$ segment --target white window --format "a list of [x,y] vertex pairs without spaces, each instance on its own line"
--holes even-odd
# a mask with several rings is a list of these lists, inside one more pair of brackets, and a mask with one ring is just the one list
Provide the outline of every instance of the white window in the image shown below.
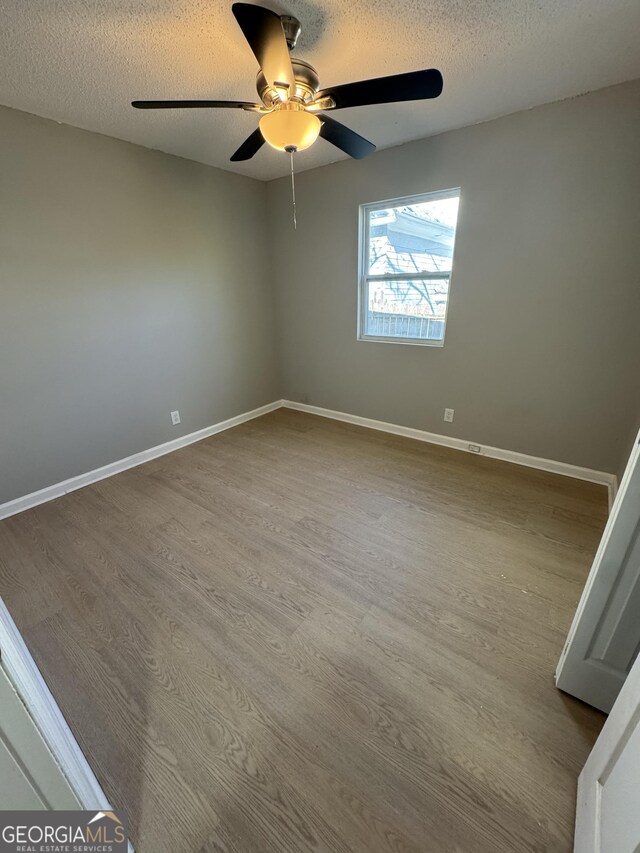
[[360,278],[358,324],[358,340],[442,346],[444,339],[460,189],[420,195],[360,206]]

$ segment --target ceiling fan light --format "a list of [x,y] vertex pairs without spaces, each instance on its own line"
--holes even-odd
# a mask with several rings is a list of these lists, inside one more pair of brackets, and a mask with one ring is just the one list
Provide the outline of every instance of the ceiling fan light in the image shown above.
[[306,149],[316,141],[321,128],[321,122],[317,116],[307,111],[303,105],[294,101],[289,101],[277,106],[273,111],[263,116],[260,120],[260,130],[266,142],[274,148],[281,151],[287,151],[292,149],[299,151]]

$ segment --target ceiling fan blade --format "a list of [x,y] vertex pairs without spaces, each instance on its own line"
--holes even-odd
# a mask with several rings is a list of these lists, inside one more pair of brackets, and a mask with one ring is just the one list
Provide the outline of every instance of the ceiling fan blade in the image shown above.
[[320,131],[320,136],[352,157],[356,159],[361,159],[377,150],[375,145],[346,126],[324,114],[320,114],[319,117],[322,123]]
[[248,102],[238,101],[194,100],[137,100],[132,102],[133,107],[139,109],[161,109],[184,108],[224,108],[241,109],[249,111],[260,111],[265,108],[261,105]]
[[[314,100],[319,101],[325,98],[331,98],[335,104],[334,109],[376,104],[400,102],[436,98],[442,93],[443,81],[441,73],[434,68],[391,76],[372,79],[342,85],[318,92]],[[324,110],[329,108],[323,105]]]
[[269,85],[275,88],[279,84],[289,87],[289,91],[293,93],[296,83],[288,48],[280,16],[268,9],[258,6],[245,3],[233,3],[232,11],[260,66]]
[[265,141],[259,128],[257,128],[242,144],[234,153],[229,160],[233,162],[245,161],[251,159],[260,149],[263,145]]

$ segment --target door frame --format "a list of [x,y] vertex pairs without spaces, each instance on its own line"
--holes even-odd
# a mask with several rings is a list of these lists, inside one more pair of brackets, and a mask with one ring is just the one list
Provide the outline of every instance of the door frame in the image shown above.
[[[4,602],[0,596],[0,655],[3,666],[41,735],[62,771],[83,810],[109,811],[113,808],[86,759],[27,647]],[[134,853],[134,849],[129,841],[129,853]]]

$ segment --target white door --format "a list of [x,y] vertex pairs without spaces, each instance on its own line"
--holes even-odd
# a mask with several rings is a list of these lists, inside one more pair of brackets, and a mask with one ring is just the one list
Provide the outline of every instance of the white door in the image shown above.
[[574,852],[579,853],[636,853],[640,848],[640,658],[634,665],[618,697],[579,778]]
[[556,683],[559,688],[606,712],[610,711],[636,659],[640,646],[640,434],[633,449],[567,639],[556,673]]
[[[0,809],[33,810],[47,809],[112,811],[112,807],[76,741],[26,646],[3,601],[0,596]],[[135,853],[129,841],[129,853]]]
[[48,809],[77,810],[81,807],[64,774],[45,743],[26,708],[0,661],[0,707],[2,711],[0,717],[0,810],[37,810]]

